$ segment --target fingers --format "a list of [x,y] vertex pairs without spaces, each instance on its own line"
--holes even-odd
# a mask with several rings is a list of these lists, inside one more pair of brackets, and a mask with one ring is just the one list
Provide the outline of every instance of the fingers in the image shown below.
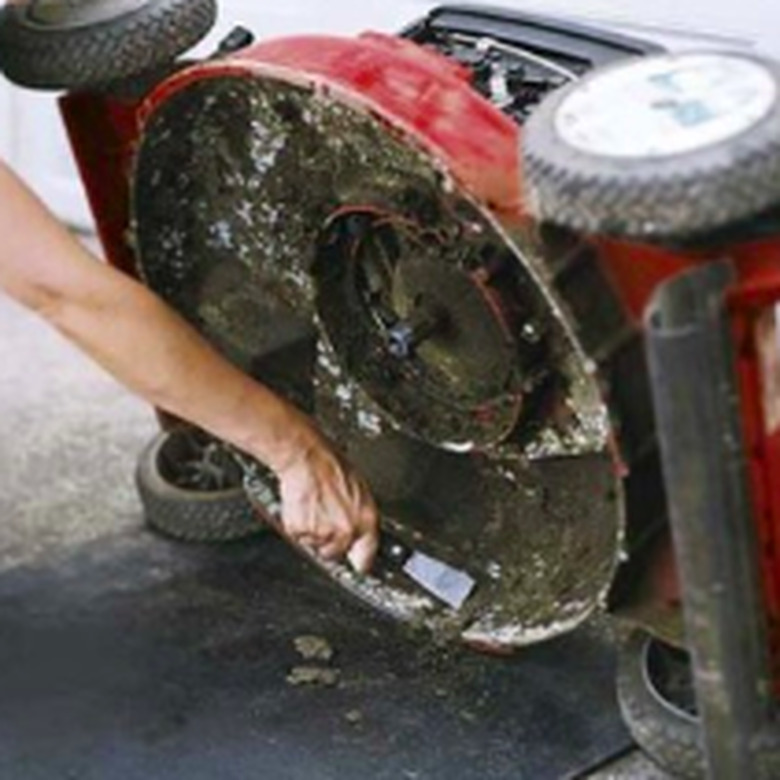
[[357,539],[347,553],[347,559],[355,571],[361,574],[367,574],[372,567],[375,559],[378,547],[378,534],[375,530],[373,533],[367,533]]
[[301,520],[301,515],[291,515],[296,510],[292,507],[289,514],[283,521],[286,535],[298,544],[317,550],[332,548],[337,550],[344,555],[354,541],[354,532],[346,513],[317,505],[310,508],[306,519]]
[[286,534],[296,543],[324,560],[333,561],[347,557],[350,564],[358,573],[367,573],[373,564],[378,546],[378,513],[370,497],[366,503],[353,513],[353,523],[342,522],[337,527],[331,522],[324,521],[319,525],[310,523],[300,526],[296,523],[286,523]]
[[348,556],[356,571],[368,572],[373,561],[378,543],[378,513],[368,487],[356,473],[330,449],[324,447],[310,453],[306,461],[286,471],[280,478],[283,512],[282,522],[285,534],[294,542],[325,560],[335,560]]
[[287,522],[285,526],[285,533],[295,544],[306,549],[320,557],[326,560],[335,560],[343,557],[351,547],[354,537],[351,527],[347,525],[339,529],[334,529],[332,525],[323,522],[319,524],[311,522],[299,529],[297,523]]
[[363,494],[360,521],[354,540],[347,552],[347,559],[355,571],[362,574],[367,574],[373,566],[379,545],[379,530],[380,520],[378,510],[373,498],[366,488]]
[[338,543],[329,542],[317,548],[316,553],[321,559],[328,561],[334,561],[342,559],[346,553],[348,547]]

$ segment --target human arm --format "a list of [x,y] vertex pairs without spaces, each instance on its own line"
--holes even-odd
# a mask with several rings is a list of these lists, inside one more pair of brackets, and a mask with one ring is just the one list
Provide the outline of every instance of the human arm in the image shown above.
[[347,553],[356,569],[367,570],[376,550],[378,521],[375,505],[363,481],[346,465],[306,415],[228,363],[188,325],[141,284],[95,259],[70,235],[2,162],[0,164],[0,286],[12,297],[39,314],[128,387],[154,405],[194,423],[268,465],[280,478],[285,532],[294,540],[318,550],[323,557],[334,558]]

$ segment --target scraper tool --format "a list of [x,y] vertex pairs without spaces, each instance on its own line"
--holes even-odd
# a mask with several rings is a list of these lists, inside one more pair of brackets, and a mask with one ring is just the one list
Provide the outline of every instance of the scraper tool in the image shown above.
[[[387,567],[399,570],[432,595],[455,610],[460,609],[476,587],[476,581],[465,572],[427,554],[410,548],[398,538],[382,530],[380,537],[378,557]],[[268,520],[278,528],[281,512],[281,504],[278,497],[276,479],[267,469],[231,448],[232,453],[244,472],[244,487],[251,502],[263,509]]]
[[398,568],[424,589],[455,610],[460,609],[476,587],[476,581],[465,572],[422,552],[411,549],[394,536],[383,532],[381,536],[378,557],[388,565]]

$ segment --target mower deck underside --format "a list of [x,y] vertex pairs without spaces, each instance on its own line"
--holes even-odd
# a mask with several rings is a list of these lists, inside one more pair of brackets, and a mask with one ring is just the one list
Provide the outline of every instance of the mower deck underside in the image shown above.
[[[147,125],[136,171],[134,200],[138,248],[143,278],[239,366],[312,413],[368,477],[379,499],[386,524],[412,545],[470,573],[479,583],[474,595],[458,613],[442,607],[402,575],[379,569],[372,578],[358,579],[342,566],[328,567],[332,575],[363,598],[396,616],[491,646],[517,646],[556,635],[583,621],[604,598],[616,566],[623,532],[621,491],[610,446],[607,413],[589,366],[543,283],[486,212],[477,207],[412,139],[366,112],[310,89],[270,78],[213,78],[197,82],[170,97]],[[436,313],[437,327],[399,353],[399,334],[420,308]]]

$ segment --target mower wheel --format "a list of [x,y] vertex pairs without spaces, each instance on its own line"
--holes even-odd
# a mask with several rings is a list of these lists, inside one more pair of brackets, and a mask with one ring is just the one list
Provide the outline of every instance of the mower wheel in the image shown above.
[[131,77],[169,63],[204,37],[213,25],[216,17],[216,0],[72,0],[66,3],[53,3],[46,0],[31,0],[27,2],[8,4],[0,10],[0,72],[19,85],[36,89],[77,90],[96,87]]
[[631,240],[687,243],[723,231],[739,228],[780,204],[780,65],[749,54],[711,52],[661,55],[627,61],[592,72],[546,98],[527,123],[523,137],[524,181],[534,217],[581,233],[608,235]]
[[690,778],[704,778],[705,764],[699,721],[695,709],[695,699],[690,665],[685,652],[659,641],[643,631],[635,631],[620,648],[617,684],[618,698],[623,717],[635,741],[656,763],[675,777]]
[[140,455],[136,471],[136,483],[148,527],[178,541],[212,543],[232,541],[262,533],[265,527],[252,508],[243,490],[243,473],[227,451],[219,443],[196,429],[178,428],[157,435]]

